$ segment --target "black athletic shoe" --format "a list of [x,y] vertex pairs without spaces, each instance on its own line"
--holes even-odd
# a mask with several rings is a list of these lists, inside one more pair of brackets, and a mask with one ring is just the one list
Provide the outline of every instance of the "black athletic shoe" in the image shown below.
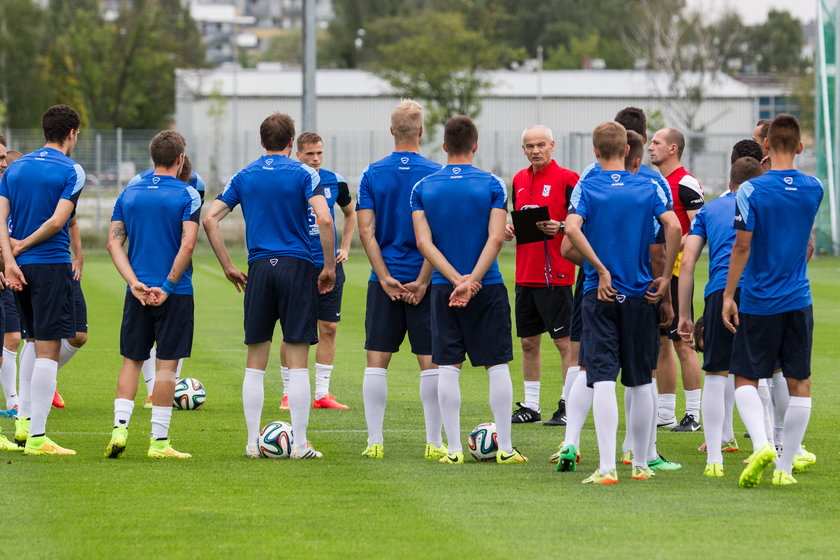
[[701,426],[699,422],[695,418],[693,414],[686,413],[680,423],[671,430],[673,432],[694,432],[700,430]]
[[561,399],[558,403],[558,409],[555,411],[550,420],[544,423],[544,426],[566,426],[566,413],[565,400]]
[[522,402],[516,402],[519,407],[513,414],[511,421],[513,423],[536,423],[541,422],[541,416],[540,412],[524,406]]
[[744,438],[750,439],[752,437],[749,434],[749,432],[745,432],[744,434]]

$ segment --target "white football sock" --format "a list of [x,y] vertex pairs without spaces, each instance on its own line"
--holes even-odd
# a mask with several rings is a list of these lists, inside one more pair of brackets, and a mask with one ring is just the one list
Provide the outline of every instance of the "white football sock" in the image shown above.
[[293,446],[296,451],[304,451],[307,447],[307,436],[306,431],[308,427],[309,415],[311,404],[311,391],[309,373],[308,368],[293,369],[289,368],[289,405],[292,423],[294,441]]
[[631,447],[634,451],[633,456],[633,466],[647,468],[647,463],[644,452],[635,453],[635,449],[647,450],[649,446],[650,430],[651,423],[655,421],[654,406],[648,384],[638,386],[625,388],[625,394],[629,393],[632,404],[627,419],[627,432],[630,436]]
[[31,418],[31,383],[36,359],[34,342],[24,342],[23,348],[21,352],[19,374],[19,388],[18,392],[19,402],[19,409],[18,416],[22,418]]
[[697,389],[695,390],[684,391],[686,402],[686,413],[692,415],[697,422],[700,422],[701,397],[702,389]]
[[791,474],[792,464],[795,456],[801,452],[801,444],[809,422],[811,411],[812,401],[811,397],[796,397],[790,396],[784,426],[781,458],[777,462],[777,468]]
[[314,399],[318,400],[329,394],[329,389],[331,373],[333,369],[333,365],[320,364],[316,362],[315,365],[315,388]]
[[[622,445],[622,453],[624,453],[635,448],[634,444],[631,440],[630,420],[630,416],[633,400],[633,392],[629,391],[629,387],[624,387],[624,404],[625,426],[625,436]],[[647,445],[643,448],[646,449]],[[649,395],[649,390],[647,392]]]
[[131,399],[116,398],[114,402],[114,428],[121,424],[128,425],[134,408],[134,403]]
[[[646,458],[648,462],[655,461],[659,456],[657,448],[657,425],[658,419],[656,413],[650,427],[651,432],[650,434]],[[655,412],[658,405],[658,388],[656,380],[654,379],[649,388],[651,401]]]
[[724,396],[724,422],[722,430],[722,443],[726,443],[735,438],[733,420],[734,415],[735,399],[734,392],[735,388],[734,383],[734,374],[727,375]]
[[181,377],[182,367],[183,369],[184,360],[182,357],[180,360],[179,358],[176,368],[175,376],[175,380],[176,384],[180,379]]
[[442,422],[438,397],[438,382],[439,376],[437,368],[420,371],[420,395],[424,411],[424,415],[426,435],[426,443],[427,443],[439,448],[442,444]]
[[676,403],[676,398],[675,394],[665,393],[660,393],[658,397],[657,414],[659,419],[665,420],[674,419],[675,417]]
[[592,405],[593,395],[593,389],[587,386],[586,371],[581,371],[576,377],[574,384],[570,389],[569,400],[567,403],[567,422],[564,443],[574,445],[579,451],[580,443],[581,431]]
[[460,369],[454,366],[439,366],[438,395],[442,420],[446,436],[449,453],[463,452],[462,443],[460,439],[460,412],[461,398],[459,382]]
[[511,435],[511,419],[510,404],[513,398],[513,391],[508,364],[499,364],[487,368],[489,383],[489,404],[496,424],[498,449],[506,453],[511,453],[513,449]]
[[593,402],[592,406],[600,459],[599,473],[606,474],[616,468],[616,435],[618,423],[618,410],[615,391],[617,382],[611,381],[600,381],[593,384]]
[[67,339],[62,339],[61,342],[59,358],[58,363],[58,368],[60,369],[63,367],[73,358],[80,348],[71,345]]
[[247,437],[248,445],[256,445],[258,441],[260,430],[261,414],[264,402],[264,370],[246,368],[243,381],[242,390],[242,399],[247,432]]
[[762,403],[763,411],[763,417],[765,436],[771,445],[775,445],[775,442],[773,438],[773,419],[774,413],[770,387],[767,379],[760,379],[757,390]]
[[283,395],[288,395],[289,373],[289,368],[285,366],[281,366],[281,376],[283,387]]
[[147,388],[147,397],[152,397],[156,375],[156,347],[152,347],[149,359],[143,362],[141,369],[144,381]]
[[524,400],[522,404],[526,407],[538,412],[540,412],[540,408],[539,404],[540,400],[540,381],[524,381]]
[[571,394],[571,389],[574,383],[581,371],[579,366],[570,366],[566,372],[566,376],[563,388],[562,395],[562,399],[563,397],[568,405],[569,397]]
[[773,374],[772,394],[774,405],[774,439],[777,444],[781,444],[783,437],[784,421],[790,397],[788,390],[787,381],[782,372],[778,372]]
[[722,435],[725,418],[725,394],[728,381],[726,377],[717,375],[706,375],[704,391],[702,402],[703,426],[707,450],[707,464],[716,463],[723,464],[721,444],[724,440]]
[[368,430],[368,445],[384,444],[383,426],[387,397],[387,370],[383,368],[366,367],[364,371],[362,390],[366,421]]
[[756,451],[768,442],[764,428],[763,415],[763,406],[756,388],[750,385],[743,385],[735,390],[735,397],[738,411],[749,434],[752,442],[754,451]]
[[46,424],[52,405],[53,396],[55,392],[58,368],[58,362],[45,358],[36,358],[31,381],[31,413],[30,435],[37,436],[46,433]]
[[151,437],[157,439],[168,439],[168,433],[170,425],[173,407],[171,406],[153,406],[151,414]]
[[17,353],[3,347],[3,359],[0,368],[0,380],[6,401],[6,410],[9,410],[18,404],[18,399],[16,386],[17,382]]

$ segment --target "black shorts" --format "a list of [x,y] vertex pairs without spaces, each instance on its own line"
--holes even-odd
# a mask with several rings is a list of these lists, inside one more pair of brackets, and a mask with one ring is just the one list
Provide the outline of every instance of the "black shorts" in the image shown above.
[[813,338],[813,312],[812,305],[804,308],[773,315],[756,315],[739,313],[739,325],[734,336],[732,357],[730,370],[732,374],[751,379],[760,379],[771,378],[775,369],[781,368],[785,377],[802,380],[810,378],[811,353]]
[[245,344],[255,344],[272,340],[276,322],[280,321],[284,341],[288,343],[303,343],[314,344],[318,342],[317,331],[318,294],[316,269],[313,263],[294,257],[280,257],[254,260],[249,264],[248,281],[245,292],[244,305]]
[[587,385],[591,387],[598,381],[615,381],[620,371],[622,384],[628,388],[651,383],[652,371],[656,366],[659,344],[656,309],[654,305],[648,304],[644,298],[632,298],[619,295],[614,302],[602,302],[597,300],[597,290],[592,290],[584,295],[582,313],[585,323],[582,335],[581,349],[586,355]]
[[85,300],[80,281],[72,280],[74,295],[75,318],[76,332],[84,333],[88,333],[87,312],[86,302]]
[[[730,370],[734,334],[729,331],[723,323],[722,316],[723,290],[719,290],[712,293],[706,298],[703,316],[703,364],[702,369],[707,372],[721,372]],[[740,302],[740,289],[737,289],[734,298],[736,303]]]
[[13,293],[10,287],[0,291],[0,298],[2,298],[4,319],[2,333],[21,333],[19,311],[18,313],[17,304]]
[[366,307],[365,326],[366,334],[365,349],[370,351],[394,353],[398,352],[407,332],[412,353],[416,355],[432,355],[430,296],[428,292],[417,306],[400,301],[392,301],[384,291],[378,281],[370,281],[368,285]]
[[471,364],[475,367],[508,363],[513,360],[510,312],[507,290],[504,284],[494,284],[483,287],[469,302],[465,308],[449,307],[449,298],[454,288],[449,284],[434,284],[431,288],[432,342],[432,361],[439,365],[454,365],[462,363],[468,354]]
[[[666,329],[659,328],[660,336],[666,336],[671,340],[682,340],[678,333],[679,313],[678,283],[679,279],[677,276],[672,276],[671,282],[670,293],[674,317],[672,324]],[[692,286],[691,301],[691,317],[693,322],[694,315],[693,300],[694,292]]]
[[[319,294],[317,319],[320,321],[331,322],[339,322],[341,313],[341,305],[343,290],[343,286],[345,282],[345,276],[342,264],[337,262],[335,271],[336,275],[335,285],[333,289],[325,294]],[[317,280],[324,266],[318,266],[315,271]]]
[[581,316],[581,307],[583,296],[583,287],[585,276],[583,266],[580,266],[575,286],[573,300],[570,323],[570,342],[581,342],[582,321]]
[[129,360],[142,361],[149,359],[152,346],[156,346],[156,358],[162,360],[175,360],[190,357],[194,329],[194,300],[192,295],[176,294],[169,295],[166,301],[160,306],[143,306],[130,292],[126,292],[120,336],[120,354]]
[[516,285],[515,290],[515,313],[517,337],[521,338],[535,336],[547,332],[554,339],[569,336],[572,304],[573,299],[571,286],[533,287]]
[[14,292],[20,318],[21,336],[38,340],[57,340],[76,337],[76,322],[72,272],[70,263],[51,263],[47,264],[29,264],[19,266],[27,283],[20,292]]

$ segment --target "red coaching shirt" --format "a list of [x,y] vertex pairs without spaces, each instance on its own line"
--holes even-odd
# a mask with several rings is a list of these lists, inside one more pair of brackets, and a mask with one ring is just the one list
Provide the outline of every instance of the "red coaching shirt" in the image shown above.
[[[550,219],[565,222],[571,192],[580,178],[577,173],[560,166],[552,159],[547,166],[535,173],[531,166],[518,172],[513,178],[512,189],[512,199],[514,211],[532,207],[548,206]],[[516,246],[516,284],[524,286],[545,287],[547,283],[546,248],[544,243],[536,242]],[[562,232],[547,241],[551,272],[548,284],[556,286],[569,286],[575,283],[575,265],[561,256],[561,244],[563,237]]]
[[686,212],[698,210],[704,205],[704,199],[703,190],[698,180],[687,172],[684,167],[679,167],[670,174],[666,179],[671,189],[673,204],[673,209],[677,216],[680,222],[682,230],[682,235],[686,235],[690,229],[690,221]]

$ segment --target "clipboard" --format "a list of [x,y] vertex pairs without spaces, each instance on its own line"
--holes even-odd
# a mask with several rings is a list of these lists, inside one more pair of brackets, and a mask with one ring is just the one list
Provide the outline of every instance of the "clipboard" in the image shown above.
[[537,227],[536,223],[550,220],[549,211],[547,206],[538,207],[512,211],[511,216],[515,231],[517,245],[543,241],[554,237],[544,233]]

